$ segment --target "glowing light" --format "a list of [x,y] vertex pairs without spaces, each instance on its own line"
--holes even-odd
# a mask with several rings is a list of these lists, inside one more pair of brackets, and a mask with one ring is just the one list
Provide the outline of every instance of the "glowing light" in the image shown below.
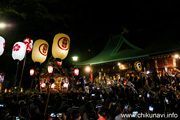
[[21,88],[20,92],[23,92],[23,88]]
[[74,71],[74,75],[77,76],[79,75],[79,69],[76,68]]
[[112,83],[109,81],[106,83],[109,85]]
[[47,85],[44,83],[42,83],[41,86],[43,88]]
[[7,89],[6,87],[4,92],[7,93]]
[[4,29],[5,28],[7,27],[7,24],[3,23],[0,23],[0,28]]
[[30,69],[30,76],[33,76],[34,74],[34,69]]
[[164,68],[166,73],[168,71],[168,67],[166,66]]
[[146,74],[149,74],[150,72],[151,71],[147,71]]
[[61,61],[57,61],[57,65],[60,66],[62,65],[62,61],[60,62]]
[[8,92],[11,93],[11,89],[9,89]]
[[88,66],[84,69],[88,72],[90,72],[91,68]]
[[118,66],[122,65],[120,64],[122,63],[118,63]]
[[74,56],[72,57],[73,61],[77,61],[78,59],[78,57],[76,56]]
[[176,59],[174,57],[173,62],[173,66],[176,67]]
[[64,88],[68,88],[68,83],[65,83],[63,84]]
[[123,84],[126,85],[126,81],[123,81]]
[[179,55],[177,54],[174,55],[175,58],[179,58]]
[[52,73],[53,71],[53,66],[48,66],[48,73]]
[[55,86],[54,82],[51,86],[51,88],[54,88]]

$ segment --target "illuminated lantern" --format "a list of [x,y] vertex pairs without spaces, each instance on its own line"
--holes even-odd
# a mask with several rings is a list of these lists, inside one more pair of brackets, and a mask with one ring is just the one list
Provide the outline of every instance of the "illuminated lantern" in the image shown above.
[[42,83],[41,86],[43,88],[47,85],[44,83]]
[[5,40],[1,35],[0,37],[0,56],[3,54],[5,46]]
[[53,71],[53,66],[48,66],[48,73],[52,73]]
[[140,72],[142,69],[142,67],[141,62],[137,61],[134,63],[134,67],[136,71]]
[[52,54],[54,58],[65,59],[68,54],[70,46],[70,39],[68,35],[61,33],[57,34],[56,34],[53,41],[52,50]]
[[16,42],[13,47],[12,54],[13,59],[15,60],[19,60],[20,61],[24,59],[26,51],[26,45],[22,42]]
[[51,88],[55,88],[55,84],[53,83],[51,86]]
[[42,63],[46,60],[49,46],[47,42],[45,40],[39,39],[40,40],[36,40],[33,47],[32,54],[32,59],[35,63],[36,62]]
[[77,69],[74,69],[74,75],[77,76],[79,75],[79,69],[75,68]]
[[21,88],[20,92],[23,92],[23,88]]
[[30,76],[33,76],[34,74],[34,69],[30,69]]
[[64,83],[63,86],[64,88],[68,88],[68,83]]
[[123,81],[123,84],[126,85],[126,81]]
[[30,38],[25,38],[24,40],[24,44],[27,46],[26,49],[28,52],[31,52],[33,45],[33,40]]
[[57,61],[57,65],[60,66],[62,65],[62,61],[60,62],[61,61]]
[[6,87],[4,92],[7,93],[7,89]]

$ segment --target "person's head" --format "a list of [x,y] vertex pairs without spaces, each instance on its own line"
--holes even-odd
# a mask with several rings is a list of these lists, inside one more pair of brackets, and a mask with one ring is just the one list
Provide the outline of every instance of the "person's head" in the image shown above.
[[72,113],[72,120],[80,120],[81,118],[81,116],[80,111],[76,110],[75,109]]
[[106,110],[106,109],[102,107],[102,109],[101,107],[98,111],[98,116],[99,118],[103,118],[106,117],[106,113],[107,115]]

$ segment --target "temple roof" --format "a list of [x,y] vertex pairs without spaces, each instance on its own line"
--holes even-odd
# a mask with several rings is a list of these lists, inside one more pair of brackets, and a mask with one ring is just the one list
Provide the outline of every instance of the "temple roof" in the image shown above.
[[115,36],[111,36],[105,47],[99,54],[92,58],[86,61],[79,62],[78,61],[76,65],[92,65],[105,63],[119,61],[132,59],[146,57],[158,54],[161,54],[174,51],[179,49],[180,45],[174,42],[158,41],[153,41],[152,43],[148,42],[147,43],[149,44],[144,45],[144,47],[143,49],[136,46],[132,44],[128,41],[121,35],[113,35]]

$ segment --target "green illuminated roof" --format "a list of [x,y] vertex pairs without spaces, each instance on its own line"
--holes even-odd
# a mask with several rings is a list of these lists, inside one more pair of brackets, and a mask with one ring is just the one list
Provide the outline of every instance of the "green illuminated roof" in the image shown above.
[[129,42],[121,35],[115,35],[117,36],[112,36],[107,43],[104,49],[96,56],[86,61],[81,62],[77,62],[77,65],[92,65],[105,63],[119,61],[125,60],[138,58],[147,57],[154,54],[158,54],[171,51],[179,48],[179,45],[172,42],[167,44],[167,43],[160,41],[156,41],[156,43],[147,44],[144,48],[145,49],[142,49],[134,45]]

